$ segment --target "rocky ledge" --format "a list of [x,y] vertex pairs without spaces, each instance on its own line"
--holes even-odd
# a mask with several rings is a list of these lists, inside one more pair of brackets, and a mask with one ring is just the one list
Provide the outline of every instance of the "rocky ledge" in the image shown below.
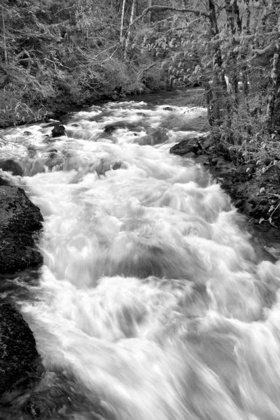
[[[43,260],[41,255],[36,248],[36,240],[34,236],[42,227],[42,216],[39,209],[29,200],[23,189],[11,185],[4,177],[0,177],[0,281],[3,285],[7,279],[12,282],[14,277],[18,277],[21,271],[33,267],[39,267]],[[44,370],[36,347],[36,343],[32,332],[25,320],[13,304],[13,296],[9,296],[9,301],[7,301],[5,292],[0,295],[0,413],[4,413],[7,407],[15,397],[24,390],[25,391],[40,378]]]

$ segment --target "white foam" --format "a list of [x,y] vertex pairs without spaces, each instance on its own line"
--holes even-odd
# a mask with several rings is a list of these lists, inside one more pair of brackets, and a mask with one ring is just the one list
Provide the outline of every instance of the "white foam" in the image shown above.
[[[36,125],[28,127],[29,135],[25,135],[22,127],[4,133],[5,143],[1,150],[5,155],[22,161],[25,166],[24,184],[44,215],[44,229],[40,245],[45,260],[39,289],[35,289],[38,298],[33,304],[24,304],[23,309],[33,322],[36,338],[47,367],[56,364],[71,370],[87,390],[99,395],[121,420],[179,419],[206,420],[280,420],[279,390],[280,386],[279,289],[280,265],[258,261],[248,233],[239,227],[241,219],[220,187],[196,163],[169,154],[170,143],[192,135],[183,131],[166,130],[163,143],[141,145],[141,138],[152,136],[165,120],[167,114],[174,114],[179,121],[206,114],[203,108],[180,108],[172,106],[173,111],[166,111],[162,105],[151,111],[146,103],[129,102],[112,103],[75,114],[66,127],[68,135],[57,139],[46,139],[45,135],[51,133],[51,127]],[[106,125],[124,121],[128,124],[109,133],[103,133]],[[99,121],[90,121],[95,116],[101,117]],[[140,130],[133,132],[138,123]]]

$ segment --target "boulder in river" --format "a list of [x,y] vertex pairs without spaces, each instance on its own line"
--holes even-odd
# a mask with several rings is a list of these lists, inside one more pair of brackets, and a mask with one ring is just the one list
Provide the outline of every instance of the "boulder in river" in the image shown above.
[[30,267],[39,265],[43,260],[41,255],[36,248],[33,233],[42,228],[42,216],[39,209],[30,201],[22,189],[14,186],[4,185],[0,185],[0,274],[13,273]]
[[111,124],[107,124],[104,128],[104,132],[110,134],[119,129],[123,129],[127,128],[127,124],[124,122],[120,121],[120,122],[113,123]]
[[152,139],[152,143],[150,144],[154,145],[161,144],[168,140],[168,130],[164,128],[160,127],[159,128],[153,129],[149,133]]
[[52,130],[52,137],[60,137],[66,135],[66,131],[65,126],[58,124],[59,125],[55,125]]
[[112,134],[115,131],[121,129],[127,129],[131,131],[140,132],[144,129],[142,124],[129,122],[127,121],[119,121],[117,122],[105,125],[104,130],[104,132],[108,134]]
[[12,391],[16,388],[25,388],[30,384],[40,378],[44,370],[42,365],[41,360],[36,348],[36,343],[32,332],[20,313],[8,303],[4,303],[0,305],[0,403],[2,395],[6,392]]
[[194,153],[196,156],[201,149],[202,149],[199,141],[197,138],[193,140],[191,139],[183,140],[180,142],[176,144],[170,149],[170,153],[176,155],[183,156],[190,153]]
[[19,163],[18,163],[12,159],[6,159],[0,161],[0,170],[1,168],[4,171],[13,173],[11,174],[17,176],[22,176],[23,174],[23,170]]

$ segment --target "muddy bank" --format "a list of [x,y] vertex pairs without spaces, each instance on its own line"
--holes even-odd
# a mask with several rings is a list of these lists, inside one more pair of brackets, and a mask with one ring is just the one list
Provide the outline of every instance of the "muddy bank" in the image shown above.
[[280,182],[279,171],[277,166],[260,171],[256,162],[237,164],[234,156],[226,149],[213,144],[213,140],[210,133],[209,135],[183,140],[170,149],[171,153],[184,157],[189,157],[194,159],[205,167],[213,176],[229,196],[239,212],[247,217],[250,231],[257,238],[259,243],[270,251],[276,258],[280,258],[280,191],[279,193]]

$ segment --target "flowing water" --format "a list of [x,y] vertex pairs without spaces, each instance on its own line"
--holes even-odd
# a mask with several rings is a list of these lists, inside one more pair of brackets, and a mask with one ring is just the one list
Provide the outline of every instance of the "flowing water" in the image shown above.
[[3,155],[17,159],[24,165],[25,176],[21,180],[13,177],[13,181],[23,186],[44,216],[44,228],[40,245],[44,261],[39,284],[29,285],[33,298],[21,302],[21,310],[33,329],[48,374],[43,387],[47,387],[54,374],[61,375],[71,406],[64,404],[48,418],[79,420],[103,419],[134,420],[280,420],[280,265],[260,258],[247,231],[245,222],[232,205],[229,198],[205,170],[193,160],[170,155],[169,148],[181,139],[198,134],[187,130],[196,122],[205,117],[205,110],[200,108],[152,106],[144,102],[129,101],[96,106],[70,116],[66,125],[67,135],[56,139],[48,137],[52,128],[45,123],[5,131],[1,150]]

